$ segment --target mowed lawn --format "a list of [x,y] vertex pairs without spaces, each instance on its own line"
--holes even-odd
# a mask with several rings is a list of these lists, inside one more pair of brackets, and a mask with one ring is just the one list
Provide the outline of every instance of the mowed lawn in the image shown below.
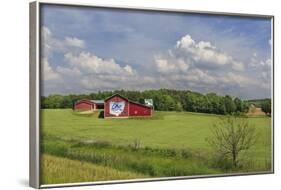
[[[117,170],[124,172],[133,172],[133,176],[168,176],[221,173],[221,170],[207,166],[207,161],[196,161],[206,159],[209,157],[202,158],[191,156],[186,156],[186,151],[180,154],[185,156],[179,156],[176,152],[174,157],[170,157],[170,150],[189,150],[206,154],[212,153],[213,151],[205,139],[211,136],[210,130],[214,123],[218,122],[220,116],[216,115],[184,112],[154,112],[153,117],[145,119],[141,118],[127,119],[108,119],[98,118],[99,112],[91,114],[80,114],[70,109],[46,109],[41,111],[41,132],[43,141],[42,144],[47,144],[42,153],[47,154],[51,153],[55,156],[61,156],[84,162],[92,162],[95,164],[113,168],[114,172]],[[252,161],[249,165],[254,161],[253,169],[249,168],[245,171],[271,170],[267,167],[271,162],[271,121],[270,117],[257,117],[253,118],[248,118],[249,123],[255,126],[258,133],[258,139],[255,145],[246,153],[241,156],[246,160]],[[137,152],[117,147],[135,146],[137,141],[137,146],[150,148]],[[86,146],[92,142],[106,142],[111,145],[100,148]],[[60,148],[65,150],[64,153],[57,153],[50,149],[55,149],[55,146],[61,146]],[[139,163],[128,163],[139,158]],[[106,163],[98,160],[102,156],[103,160],[108,159]],[[93,178],[93,180],[107,180],[102,176],[100,179]],[[167,168],[171,167],[170,171],[163,170],[163,168]],[[65,180],[64,182],[74,182]],[[162,149],[167,151],[163,153]],[[112,179],[121,179],[117,177]],[[76,142],[80,142],[79,146]],[[90,155],[91,151],[94,155]],[[181,165],[185,165],[182,169]],[[128,156],[123,158],[124,155]],[[80,181],[86,181],[82,179]]]
[[[150,119],[106,119],[98,118],[98,114],[84,115],[75,113],[70,109],[47,109],[42,111],[42,134],[47,134],[57,136],[66,139],[74,139],[83,141],[98,140],[104,140],[118,145],[127,144],[131,144],[135,139],[140,140],[142,146],[171,148],[182,148],[205,149],[209,148],[206,139],[210,134],[210,127],[217,122],[220,116],[208,114],[181,112],[154,112],[154,116]],[[270,143],[271,135],[271,119],[268,117],[258,117],[256,118],[249,118],[249,123],[256,127],[260,137],[257,143],[256,151],[263,151],[259,148],[265,149],[264,144]]]

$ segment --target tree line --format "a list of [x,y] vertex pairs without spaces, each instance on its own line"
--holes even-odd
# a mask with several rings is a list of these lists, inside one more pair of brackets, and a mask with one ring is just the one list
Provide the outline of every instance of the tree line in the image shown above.
[[265,99],[261,104],[261,108],[263,112],[264,112],[268,115],[271,115],[271,100],[269,99]]
[[60,95],[56,94],[47,96],[41,96],[41,108],[45,109],[52,108],[73,108],[74,103],[79,100],[84,99],[100,100],[111,96],[117,93],[133,101],[144,103],[144,99],[153,99],[154,109],[160,111],[184,111],[206,113],[222,114],[239,113],[248,112],[249,102],[244,101],[237,97],[232,97],[228,95],[222,96],[218,95],[214,93],[210,93],[204,94],[187,90],[180,90],[161,89],[157,90],[133,91],[124,90],[106,91],[87,94],[80,94]]

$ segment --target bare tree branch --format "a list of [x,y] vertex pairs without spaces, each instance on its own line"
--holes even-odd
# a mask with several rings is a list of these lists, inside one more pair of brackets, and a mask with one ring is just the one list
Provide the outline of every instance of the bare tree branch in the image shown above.
[[221,119],[218,123],[214,124],[211,130],[211,137],[206,140],[216,151],[222,155],[231,157],[232,161],[234,167],[237,167],[239,155],[242,151],[245,151],[252,147],[256,142],[257,136],[256,131],[254,126],[250,126],[246,118],[241,118],[234,116],[230,116]]

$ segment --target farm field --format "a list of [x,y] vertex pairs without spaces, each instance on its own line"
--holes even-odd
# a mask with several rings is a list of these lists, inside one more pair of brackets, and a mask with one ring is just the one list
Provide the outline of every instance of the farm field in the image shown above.
[[110,168],[94,165],[96,164],[85,163],[78,161],[68,159],[49,155],[43,155],[41,159],[43,164],[41,167],[44,172],[45,172],[41,179],[44,184],[57,184],[74,181],[77,182],[93,181],[100,180],[107,180],[111,178],[116,180],[117,179],[126,179],[139,178],[143,178],[146,176],[137,174],[130,172],[124,172],[120,171]]
[[[152,177],[183,176],[191,175],[229,173],[234,172],[263,171],[270,171],[271,167],[271,121],[270,117],[256,117],[248,118],[249,123],[255,126],[258,133],[258,140],[255,145],[247,152],[241,155],[241,159],[245,163],[246,167],[236,169],[235,171],[228,168],[222,168],[215,165],[216,161],[212,158],[213,152],[206,140],[209,136],[212,125],[218,121],[220,116],[216,115],[184,112],[154,112],[152,118],[106,119],[99,118],[99,112],[84,114],[80,114],[69,109],[44,109],[40,112],[42,117],[41,124],[41,149],[43,156],[41,160],[43,166],[42,170],[44,178],[42,181],[46,184],[59,183],[109,180]],[[90,170],[97,171],[104,170],[103,175],[95,175]],[[82,168],[84,164],[89,165],[89,171]],[[46,167],[52,161],[53,169]],[[49,176],[59,176],[61,177],[57,180]],[[77,176],[73,175],[73,171],[77,171]]]

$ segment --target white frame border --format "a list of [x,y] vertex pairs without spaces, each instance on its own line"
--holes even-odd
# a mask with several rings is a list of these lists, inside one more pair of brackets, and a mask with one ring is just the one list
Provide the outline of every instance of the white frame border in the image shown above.
[[[38,0],[30,3],[30,70],[30,128],[29,132],[30,136],[30,141],[29,145],[30,149],[29,153],[30,157],[29,162],[29,183],[31,187],[38,188],[70,187],[75,186],[82,186],[108,184],[134,183],[139,182],[160,181],[175,180],[179,180],[201,178],[221,177],[266,174],[274,174],[274,16],[272,15],[251,14],[208,11],[202,11],[182,9],[173,9],[154,7],[139,7],[127,6],[107,5],[84,3],[77,3],[61,1],[53,2],[55,1],[42,0]],[[122,180],[103,181],[93,182],[71,183],[60,184],[44,185],[40,184],[40,55],[40,13],[40,6],[45,4],[50,5],[73,6],[86,7],[101,8],[143,11],[154,11],[201,14],[244,17],[265,18],[271,19],[272,25],[272,70],[271,74],[272,82],[271,90],[272,102],[272,165],[271,171],[259,172],[236,173],[224,174],[197,175],[191,176],[169,177]]]

